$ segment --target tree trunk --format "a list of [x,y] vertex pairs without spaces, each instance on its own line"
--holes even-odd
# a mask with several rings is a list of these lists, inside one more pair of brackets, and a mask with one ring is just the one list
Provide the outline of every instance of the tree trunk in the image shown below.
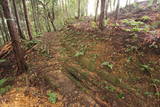
[[15,13],[17,25],[18,27],[18,31],[20,35],[21,38],[24,39],[25,39],[24,35],[23,34],[20,26],[19,19],[16,6],[15,0],[13,0],[13,5]]
[[81,4],[80,0],[78,0],[78,20],[80,17],[80,8]]
[[101,0],[101,11],[99,21],[99,28],[102,30],[104,27],[104,20],[105,10],[104,12],[105,8],[105,0]]
[[31,1],[32,13],[34,24],[35,32],[38,33],[38,28],[36,19],[36,15],[37,15],[34,8],[36,7],[34,2],[36,1],[32,0]]
[[115,15],[115,19],[118,20],[119,12],[119,10],[120,0],[118,0],[116,10]]
[[0,16],[2,20],[2,25],[4,26],[2,26],[5,33],[5,34],[6,38],[5,36],[6,41],[9,41],[9,35],[8,30],[6,26],[3,14],[2,10],[0,8]]
[[107,0],[105,6],[106,4],[105,11],[105,19],[109,18],[108,17],[108,9],[110,1],[111,0]]
[[157,4],[158,0],[153,0],[153,4]]
[[1,25],[0,24],[1,36],[2,34],[3,43],[1,44],[4,44],[6,42],[5,38],[5,34],[4,33]]
[[96,7],[95,15],[95,19],[94,19],[96,22],[97,18],[98,10],[99,4],[99,0],[97,0]]
[[[19,41],[18,32],[16,28],[14,20],[7,20],[7,23],[11,39],[13,47],[13,50],[15,54],[15,56],[17,63],[18,67],[18,71],[17,74],[21,74],[23,72],[27,70],[27,68],[24,58],[24,54],[22,52],[22,48],[21,50]],[[2,5],[4,13],[6,19],[13,19],[13,17],[11,15],[10,8],[9,10],[8,0],[3,0],[2,3]]]
[[35,6],[36,10],[35,8],[36,14],[36,16],[35,16],[37,20],[37,25],[39,29],[38,29],[40,33],[41,31],[42,33],[43,29],[40,23],[40,18],[39,14],[40,12],[39,11],[38,0],[34,0],[35,2]]
[[28,32],[29,38],[31,41],[32,39],[32,37],[31,30],[28,18],[27,10],[26,5],[26,0],[22,0],[24,11],[25,18]]

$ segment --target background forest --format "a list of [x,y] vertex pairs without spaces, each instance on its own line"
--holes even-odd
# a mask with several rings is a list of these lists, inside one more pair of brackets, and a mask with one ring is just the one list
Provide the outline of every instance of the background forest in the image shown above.
[[[22,38],[23,38],[24,35],[26,39],[27,38],[28,30],[30,29],[31,34],[29,35],[35,37],[43,33],[44,32],[56,31],[56,29],[61,29],[64,25],[69,23],[73,21],[73,19],[80,17],[86,16],[90,16],[91,15],[96,17],[97,13],[99,14],[100,10],[100,0],[96,1],[96,0],[50,0],[26,0],[24,4],[22,0],[19,1],[15,0],[10,0],[9,4],[11,8],[11,11],[13,15],[13,20],[17,22],[17,27]],[[109,0],[105,2],[105,13],[109,12],[114,11],[118,8],[126,6],[131,4],[134,3],[136,7],[136,2],[143,1],[143,0],[136,1],[130,0],[124,0],[120,1],[116,0],[111,1]],[[1,8],[1,35],[0,39],[1,41],[1,45],[5,43],[4,42],[9,40],[9,33],[7,29],[6,21],[3,14],[2,7]],[[148,5],[150,5],[157,1],[152,0],[148,0]],[[26,21],[26,16],[28,21],[27,23]],[[28,26],[29,23],[29,28],[26,26]]]

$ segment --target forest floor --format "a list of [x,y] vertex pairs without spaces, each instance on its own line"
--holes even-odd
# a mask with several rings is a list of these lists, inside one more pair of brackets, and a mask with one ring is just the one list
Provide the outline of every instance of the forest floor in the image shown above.
[[[0,97],[0,107],[31,107],[35,106],[42,107],[111,107],[160,107],[160,41],[159,43],[160,35],[160,16],[159,12],[153,9],[144,9],[133,14],[120,16],[120,20],[116,21],[117,23],[112,19],[107,23],[107,25],[103,31],[99,30],[95,22],[88,19],[82,20],[67,26],[60,31],[56,32],[49,32],[44,34],[39,40],[40,41],[26,57],[29,68],[29,72],[22,75],[17,78],[16,79],[11,90],[4,95]],[[57,94],[51,97],[48,93]],[[122,20],[130,17],[132,20]],[[150,26],[149,31],[146,26]]]

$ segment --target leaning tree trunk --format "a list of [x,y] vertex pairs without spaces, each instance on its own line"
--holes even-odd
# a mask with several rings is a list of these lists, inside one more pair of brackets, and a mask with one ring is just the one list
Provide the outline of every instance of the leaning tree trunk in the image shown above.
[[105,9],[105,0],[101,0],[101,11],[99,21],[99,28],[102,30],[104,27],[104,21]]
[[24,35],[23,34],[20,26],[19,19],[16,6],[15,0],[13,0],[13,4],[16,18],[18,28],[18,32],[19,32],[21,38],[24,39],[25,39]]
[[31,30],[28,18],[27,10],[26,5],[26,1],[24,0],[22,0],[22,3],[23,5],[25,18],[27,27],[29,38],[31,41],[32,39],[32,37]]
[[6,21],[8,22],[7,23],[11,39],[13,47],[13,50],[15,54],[15,56],[17,63],[18,67],[18,71],[17,74],[21,74],[23,72],[27,70],[26,64],[24,58],[24,54],[22,52],[22,48],[21,50],[19,41],[18,32],[16,28],[14,20],[11,20],[12,19],[14,18],[11,16],[10,8],[9,10],[8,0],[3,0],[2,3],[2,5],[4,13],[6,19],[11,19]]

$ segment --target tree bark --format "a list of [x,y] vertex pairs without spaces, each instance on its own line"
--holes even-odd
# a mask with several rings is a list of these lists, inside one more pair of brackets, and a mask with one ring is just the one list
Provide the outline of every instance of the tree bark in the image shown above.
[[4,33],[1,25],[0,24],[1,36],[2,34],[3,43],[1,44],[4,44],[6,42],[5,38],[5,34]]
[[98,10],[99,4],[99,0],[97,0],[96,7],[95,15],[95,19],[94,19],[96,22],[97,18]]
[[151,4],[157,4],[158,0],[153,0],[153,3]]
[[0,8],[0,16],[2,20],[3,29],[5,33],[5,37],[6,41],[9,41],[9,35],[8,30],[6,26],[6,24],[4,18],[3,12]]
[[24,11],[25,18],[27,27],[29,38],[31,41],[32,39],[32,35],[30,26],[28,17],[26,5],[26,1],[24,0],[22,0],[23,7]]
[[32,14],[34,23],[35,31],[37,34],[38,32],[38,28],[36,18],[37,15],[35,9],[34,8],[36,7],[34,2],[37,2],[33,0],[31,0],[32,13],[33,15]]
[[120,0],[118,0],[116,8],[115,17],[116,21],[117,19],[118,21],[119,11]]
[[105,11],[105,19],[109,18],[108,17],[108,9],[110,1],[111,0],[107,0],[105,6],[106,4]]
[[13,47],[13,50],[15,54],[15,56],[17,63],[18,67],[18,71],[17,74],[20,74],[27,70],[27,68],[24,58],[24,54],[22,52],[22,48],[21,50],[19,41],[18,32],[16,28],[15,23],[12,16],[11,17],[11,13],[9,7],[8,3],[9,4],[8,0],[3,0],[2,2],[3,12],[4,10],[4,15],[7,20],[7,24],[9,31]]
[[43,30],[43,29],[40,23],[40,18],[39,14],[40,12],[39,11],[38,0],[35,0],[35,6],[36,10],[35,8],[36,14],[36,16],[35,16],[37,20],[37,26],[39,26],[39,30],[38,28],[39,32],[42,32]]
[[102,31],[104,27],[104,21],[105,9],[105,1],[107,0],[101,0],[101,11],[99,21],[99,27]]
[[18,30],[19,34],[22,39],[26,39],[25,38],[23,34],[20,26],[19,19],[16,6],[15,0],[13,0],[13,5],[15,13],[17,25],[18,26]]
[[80,17],[80,8],[81,4],[80,0],[78,0],[78,20]]

